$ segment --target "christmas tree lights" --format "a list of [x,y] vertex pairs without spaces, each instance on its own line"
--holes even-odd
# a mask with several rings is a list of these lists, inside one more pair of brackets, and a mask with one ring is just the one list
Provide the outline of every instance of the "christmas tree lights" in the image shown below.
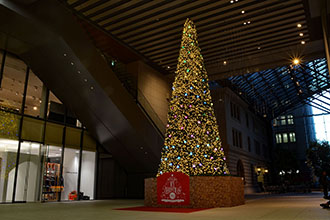
[[165,143],[162,151],[160,164],[157,176],[167,172],[182,172],[190,176],[209,175],[225,175],[229,174],[223,149],[221,143],[218,127],[214,113],[213,105],[210,93],[207,74],[204,63],[197,40],[197,32],[194,23],[188,18],[184,25],[182,39],[175,80],[173,84],[168,117],[168,123],[166,126]]

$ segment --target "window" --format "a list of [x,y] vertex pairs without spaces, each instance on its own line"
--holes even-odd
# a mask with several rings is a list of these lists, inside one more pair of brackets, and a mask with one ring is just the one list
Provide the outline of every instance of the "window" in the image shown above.
[[275,127],[279,125],[279,118],[275,118],[274,120],[273,118],[273,126]]
[[8,53],[7,52],[4,58],[4,62],[3,77],[1,82],[0,99],[0,108],[14,112],[21,112],[23,96],[24,85],[26,76],[27,67],[24,62],[18,59],[14,56]]
[[233,146],[240,147],[238,148],[242,148],[242,133],[239,131],[233,128],[232,127],[232,132]]
[[233,146],[237,146],[236,141],[236,134],[235,129],[232,129],[232,138]]
[[287,118],[287,123],[290,125],[294,124],[293,115],[288,115]]
[[236,119],[240,121],[240,111],[239,106],[238,106],[235,104],[231,102],[230,101],[230,105],[231,117]]
[[249,136],[247,140],[248,142],[248,151],[251,152],[251,141]]
[[289,134],[290,142],[296,142],[295,132],[290,132]]
[[37,117],[43,118],[45,114],[45,109],[46,105],[41,105],[46,101],[47,91],[46,87],[43,86],[43,84],[37,76],[31,71],[29,73],[27,91],[25,103],[25,114]]
[[264,157],[267,158],[268,156],[267,147],[264,143],[262,146],[263,152]]
[[283,139],[283,143],[288,143],[288,137],[287,133],[283,133],[282,135]]
[[277,144],[282,143],[282,135],[280,134],[276,134],[276,142]]
[[249,129],[249,122],[248,113],[245,114],[246,120],[246,125]]
[[286,116],[282,116],[280,117],[281,121],[281,125],[286,125]]
[[254,140],[256,152],[257,155],[260,155],[260,143],[258,141]]

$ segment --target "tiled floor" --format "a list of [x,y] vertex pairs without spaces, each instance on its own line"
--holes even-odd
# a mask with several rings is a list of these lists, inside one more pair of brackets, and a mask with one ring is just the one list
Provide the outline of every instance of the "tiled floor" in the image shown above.
[[255,219],[266,220],[286,220],[290,219],[311,220],[317,219],[322,220],[330,220],[330,210],[322,209],[319,205],[323,201],[321,193],[314,193],[310,194],[285,195],[267,196],[250,196],[245,205],[231,208],[217,208],[191,213],[174,213],[152,212],[130,211],[113,210],[117,208],[140,206],[144,205],[142,200],[120,200],[98,201],[89,201],[66,203],[39,203],[17,204],[6,204],[0,205],[0,220],[73,220],[77,219],[82,220],[120,220],[129,219],[140,220],[155,219],[159,220],[166,219],[171,220],[178,219],[201,220],[209,220],[213,219],[222,220],[251,220]]

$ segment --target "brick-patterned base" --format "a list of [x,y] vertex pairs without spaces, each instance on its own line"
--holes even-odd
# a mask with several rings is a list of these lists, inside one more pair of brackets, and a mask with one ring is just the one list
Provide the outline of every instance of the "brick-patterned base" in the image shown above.
[[145,179],[145,198],[144,202],[145,206],[152,207],[174,207],[197,208],[229,207],[236,206],[244,204],[244,184],[242,178],[238,177],[226,176],[194,176],[190,178],[190,206],[177,206],[157,205],[157,178],[151,178]]

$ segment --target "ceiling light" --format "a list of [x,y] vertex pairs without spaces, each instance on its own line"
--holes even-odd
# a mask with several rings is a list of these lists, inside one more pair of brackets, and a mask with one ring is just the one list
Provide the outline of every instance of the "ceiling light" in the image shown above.
[[243,25],[246,25],[248,23],[244,22]]
[[85,77],[84,81],[87,82],[88,81]]
[[299,22],[297,25],[298,28],[301,28],[302,26]]
[[92,86],[89,88],[92,90],[95,88]]
[[68,55],[65,53],[62,55],[65,57]]
[[246,12],[243,10],[240,12],[243,14]]
[[69,64],[74,65],[74,63],[72,62]]
[[262,48],[260,46],[256,49],[260,50]]
[[227,63],[227,61],[223,61],[223,65],[226,65]]
[[296,58],[294,58],[292,62],[295,66],[296,65],[300,64],[300,59]]
[[250,21],[249,21],[246,23],[250,24]]
[[231,0],[230,3],[234,3],[234,0]]
[[300,41],[302,42],[300,43],[304,45],[305,43],[305,41]]
[[76,72],[79,74],[82,72],[79,70]]
[[170,66],[167,66],[167,69],[170,69]]
[[238,0],[236,0],[234,1],[238,2]]
[[303,33],[299,33],[299,37],[300,35],[301,37],[305,35]]
[[42,100],[40,100],[39,103],[42,103]]
[[37,110],[37,107],[35,106],[34,105],[33,110]]

